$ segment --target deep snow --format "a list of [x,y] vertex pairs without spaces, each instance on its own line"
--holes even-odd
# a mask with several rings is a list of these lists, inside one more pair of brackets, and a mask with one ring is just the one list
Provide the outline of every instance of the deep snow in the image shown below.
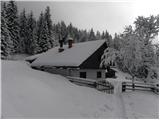
[[27,63],[22,61],[2,61],[2,118],[158,118],[158,96],[152,93],[146,92],[128,92],[121,94],[122,93],[112,95],[104,93],[92,88],[84,87],[76,85],[71,83],[65,78],[59,75],[56,75],[36,70],[31,69]]

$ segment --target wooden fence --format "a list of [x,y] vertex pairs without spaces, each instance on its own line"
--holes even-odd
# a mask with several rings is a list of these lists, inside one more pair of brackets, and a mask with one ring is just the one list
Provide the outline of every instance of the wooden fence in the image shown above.
[[114,88],[115,87],[108,82],[104,81],[98,81],[90,79],[76,77],[72,77],[68,76],[66,77],[72,82],[79,85],[83,86],[87,86],[92,88],[96,88],[98,90],[106,93],[113,94]]
[[157,94],[159,94],[159,87],[160,86],[151,84],[143,83],[137,83],[127,82],[123,82],[122,85],[122,92],[126,92],[124,91],[129,90],[135,91],[133,90],[147,91],[151,91]]

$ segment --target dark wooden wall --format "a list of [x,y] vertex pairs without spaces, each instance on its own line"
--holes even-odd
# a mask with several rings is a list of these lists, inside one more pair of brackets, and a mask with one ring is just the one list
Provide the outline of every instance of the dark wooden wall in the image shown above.
[[95,52],[87,59],[79,66],[81,69],[99,69],[100,67],[99,68],[101,61],[101,56],[103,55],[104,51],[107,47],[107,45],[105,42],[100,48],[95,51],[97,52]]

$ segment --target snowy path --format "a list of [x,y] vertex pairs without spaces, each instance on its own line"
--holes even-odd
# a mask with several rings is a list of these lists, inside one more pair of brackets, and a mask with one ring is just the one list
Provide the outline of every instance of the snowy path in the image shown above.
[[151,92],[134,91],[130,91],[122,93],[121,92],[122,90],[121,85],[122,87],[122,82],[126,81],[130,81],[125,79],[127,78],[125,77],[130,77],[129,75],[120,71],[116,69],[117,72],[116,73],[117,79],[113,79],[111,78],[105,79],[110,82],[114,85],[114,99],[112,100],[115,100],[116,116],[117,114],[118,118],[125,118],[123,119],[132,118],[134,119],[139,118],[158,118],[159,112],[159,106],[158,108],[159,102],[159,97],[153,93]]
[[[114,97],[116,107],[117,109],[116,108],[116,112],[117,118],[126,119],[127,118],[126,115],[125,104],[123,100],[122,95],[118,94],[114,96],[115,98]],[[119,107],[117,107],[117,106],[118,106]]]

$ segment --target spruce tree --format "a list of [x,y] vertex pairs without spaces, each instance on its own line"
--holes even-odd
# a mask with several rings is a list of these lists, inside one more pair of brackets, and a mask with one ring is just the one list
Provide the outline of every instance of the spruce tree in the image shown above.
[[40,46],[41,40],[42,42],[41,37],[43,33],[42,34],[43,22],[43,13],[41,12],[39,19],[37,23],[37,29],[36,33],[38,46],[37,51],[37,53],[41,53],[42,52],[42,48]]
[[48,35],[49,37],[49,31],[47,26],[47,22],[45,21],[43,13],[41,12],[38,23],[37,30],[37,36],[38,50],[37,52],[39,53],[47,51],[50,47],[51,48],[49,39]]
[[37,53],[38,46],[37,42],[36,29],[36,21],[34,17],[33,16],[33,12],[31,11],[32,12],[28,15],[27,20],[27,37],[28,43],[26,45],[26,52],[29,54],[33,54]]
[[11,39],[13,42],[13,47],[12,51],[13,53],[17,53],[20,52],[20,47],[21,43],[20,45],[19,33],[19,29],[18,16],[18,12],[16,3],[13,1],[9,1],[7,5],[6,12],[6,16],[7,24],[9,32],[9,34],[11,38]]
[[89,36],[89,41],[94,40],[96,40],[95,34],[93,30],[93,27],[90,31]]
[[50,45],[49,36],[48,38],[49,34],[49,31],[47,26],[47,22],[45,21],[44,21],[42,29],[42,33],[44,34],[41,34],[41,40],[39,46],[41,47],[42,51],[43,52],[47,51],[50,47],[51,49]]
[[97,31],[96,36],[97,41],[98,40],[101,39],[101,35],[99,31]]
[[20,18],[19,19],[20,23],[19,21],[20,33],[20,52],[23,53],[27,53],[27,48],[29,43],[28,42],[27,36],[28,38],[27,33],[28,29],[27,28],[27,20],[25,12],[25,8],[22,12],[21,14],[20,12]]
[[51,49],[53,46],[54,39],[53,34],[53,30],[51,17],[50,10],[49,6],[48,5],[45,11],[44,20],[45,20],[47,24],[47,28],[49,33],[48,36],[50,45],[49,45]]
[[6,59],[10,57],[9,56],[11,53],[12,46],[12,42],[10,38],[8,29],[7,25],[6,21],[7,23],[6,16],[6,10],[5,12],[6,8],[6,4],[5,1],[2,5],[1,3],[1,57],[2,59]]

